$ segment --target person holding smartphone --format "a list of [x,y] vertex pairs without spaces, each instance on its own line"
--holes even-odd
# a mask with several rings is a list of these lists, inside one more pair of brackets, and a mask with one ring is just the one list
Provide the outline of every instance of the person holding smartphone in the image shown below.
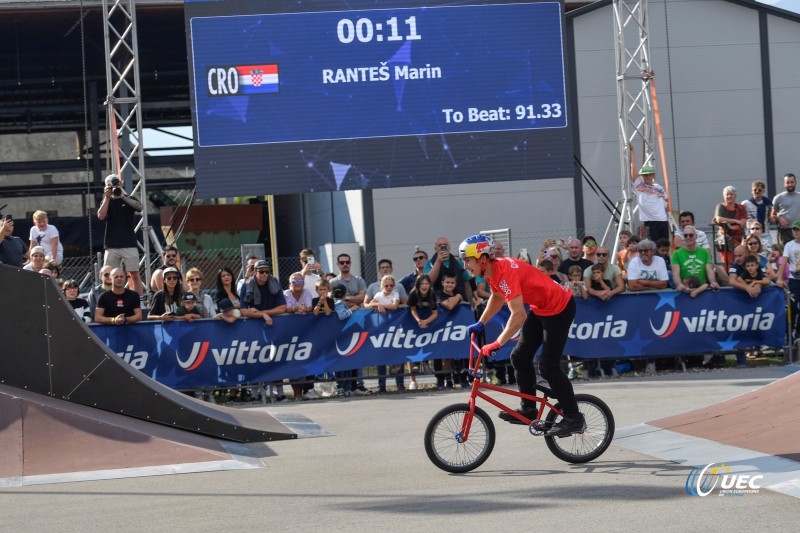
[[315,298],[319,296],[317,292],[317,282],[321,279],[322,269],[319,263],[315,258],[313,250],[307,248],[300,251],[299,257],[302,268],[300,272],[303,276],[304,286],[311,294],[312,298]]
[[7,214],[5,215],[0,215],[0,263],[12,266],[20,267],[25,263],[28,253],[28,247],[22,239],[13,235],[14,227],[14,221],[12,215]]
[[429,276],[433,285],[434,292],[439,292],[443,290],[442,282],[445,274],[453,275],[458,281],[456,288],[456,292],[461,295],[464,302],[472,302],[473,293],[470,281],[472,278],[471,274],[465,269],[461,260],[457,258],[450,253],[450,244],[448,239],[444,237],[440,237],[435,242],[435,251],[431,258],[425,265],[423,273]]

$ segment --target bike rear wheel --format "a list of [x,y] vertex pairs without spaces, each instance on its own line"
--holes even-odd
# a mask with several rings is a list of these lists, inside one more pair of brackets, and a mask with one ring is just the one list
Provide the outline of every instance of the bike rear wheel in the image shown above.
[[[575,434],[565,437],[544,437],[545,442],[552,453],[561,460],[571,463],[584,463],[595,459],[602,455],[612,441],[615,429],[614,418],[608,406],[599,398],[586,394],[575,394],[576,400],[580,411],[586,419],[587,428],[583,433]],[[554,411],[550,411],[545,419],[549,427],[563,418]],[[560,408],[560,404],[556,404],[556,408]]]
[[430,460],[440,469],[453,473],[463,473],[473,470],[485,462],[493,450],[496,432],[493,423],[485,411],[475,406],[475,408],[468,439],[463,442],[459,442],[465,418],[469,413],[469,407],[467,403],[451,405],[440,410],[430,421],[425,432],[425,450]]

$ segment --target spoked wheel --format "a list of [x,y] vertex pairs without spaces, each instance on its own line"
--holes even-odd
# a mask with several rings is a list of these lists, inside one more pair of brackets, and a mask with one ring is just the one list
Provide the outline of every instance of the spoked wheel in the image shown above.
[[[555,437],[544,437],[546,443],[551,452],[560,459],[570,463],[584,463],[595,459],[604,453],[612,441],[615,429],[614,418],[608,406],[601,399],[585,394],[575,394],[579,409],[585,418],[587,427],[583,433],[571,435],[563,438]],[[555,411],[550,411],[546,418],[549,427],[562,419]],[[560,409],[559,403],[555,406]]]
[[465,417],[469,412],[469,405],[465,403],[445,407],[432,418],[425,431],[425,449],[430,460],[440,469],[453,473],[462,473],[470,471],[483,464],[492,452],[495,441],[495,427],[485,411],[476,406],[468,437],[465,442],[459,442]]

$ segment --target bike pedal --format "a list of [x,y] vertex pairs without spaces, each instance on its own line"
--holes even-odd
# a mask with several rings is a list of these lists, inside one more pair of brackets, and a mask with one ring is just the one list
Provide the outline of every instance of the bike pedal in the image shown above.
[[552,424],[542,420],[533,420],[529,426],[529,432],[534,436],[542,436],[545,432],[549,430]]

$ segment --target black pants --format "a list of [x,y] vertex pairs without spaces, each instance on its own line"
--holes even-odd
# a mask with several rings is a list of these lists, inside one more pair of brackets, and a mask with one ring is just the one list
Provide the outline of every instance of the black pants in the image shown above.
[[670,226],[668,221],[648,221],[643,223],[647,229],[648,238],[657,244],[658,240],[662,238],[670,240]]
[[[576,313],[576,306],[572,298],[562,313],[552,316],[538,316],[530,312],[522,327],[519,341],[512,351],[510,357],[516,376],[520,392],[532,395],[536,393],[536,373],[533,361],[538,348],[543,347],[539,366],[542,376],[547,380],[565,415],[571,417],[578,414],[578,408],[571,382],[561,369],[561,360],[572,322]],[[536,407],[536,403],[523,399],[522,404],[526,407]]]

